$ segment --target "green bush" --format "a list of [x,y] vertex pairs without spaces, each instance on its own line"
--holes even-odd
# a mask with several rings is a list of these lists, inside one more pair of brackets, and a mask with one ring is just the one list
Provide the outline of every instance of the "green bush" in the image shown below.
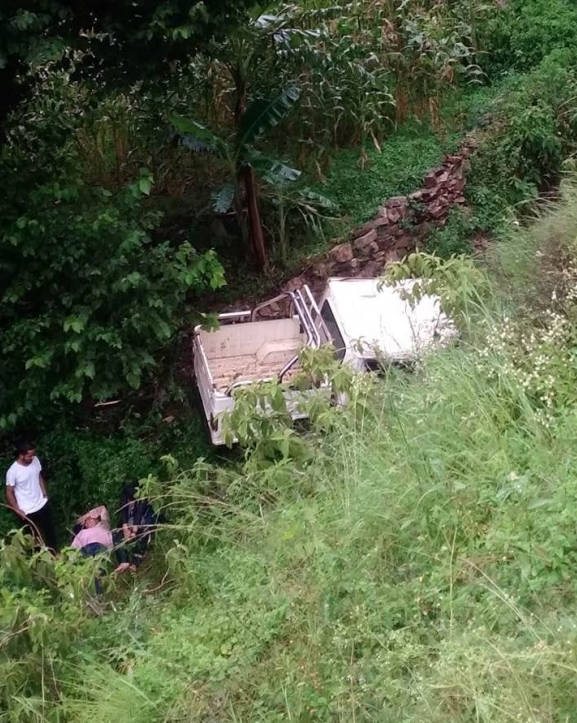
[[529,74],[513,78],[504,85],[490,106],[486,126],[476,133],[478,148],[472,159],[472,169],[469,175],[465,194],[474,211],[474,218],[479,228],[497,231],[502,227],[504,217],[512,206],[520,212],[542,193],[554,189],[560,180],[565,160],[572,155],[577,147],[577,75],[574,66],[567,64],[568,54],[564,51],[553,52]]
[[[0,146],[0,171],[4,188],[0,202],[0,325],[2,332],[0,359],[0,431],[57,418],[62,409],[93,400],[104,400],[139,387],[156,366],[160,353],[184,322],[196,317],[183,311],[188,294],[217,288],[224,283],[223,270],[212,250],[198,255],[184,234],[175,243],[157,232],[162,216],[150,199],[155,181],[146,167],[133,165],[129,143],[138,133],[132,126],[127,134],[108,117],[98,118],[86,103],[87,87],[72,83],[64,73],[47,74],[45,82],[6,124],[6,142]],[[106,172],[96,172],[99,160],[105,159]],[[94,133],[93,144],[83,142]]]
[[508,0],[497,14],[488,15],[487,22],[479,26],[479,42],[485,54],[482,67],[491,79],[513,70],[528,71],[537,65],[552,52],[558,50],[567,50],[574,60],[577,52],[577,7],[569,0]]
[[29,418],[45,418],[51,407],[61,401],[78,403],[87,398],[105,400],[127,388],[137,389],[154,366],[159,348],[169,340],[181,322],[187,291],[216,287],[222,283],[222,270],[213,253],[198,256],[187,242],[173,248],[168,242],[152,243],[148,234],[158,218],[142,213],[141,198],[151,182],[144,175],[136,185],[115,194],[99,189],[84,189],[82,183],[63,178],[30,191],[2,217],[2,248],[0,322],[4,329],[0,361],[0,376],[11,382],[0,390],[0,427],[10,427]]
[[467,254],[472,252],[471,240],[470,240],[476,229],[476,224],[465,211],[459,208],[455,208],[450,213],[447,220],[447,224],[443,228],[433,229],[426,243],[426,249],[428,253],[433,253],[443,258],[449,258],[453,255]]

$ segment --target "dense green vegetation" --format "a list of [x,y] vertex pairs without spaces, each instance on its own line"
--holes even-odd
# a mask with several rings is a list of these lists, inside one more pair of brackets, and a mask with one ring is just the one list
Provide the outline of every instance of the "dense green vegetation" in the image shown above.
[[[14,720],[52,720],[56,708],[61,720],[152,721],[211,720],[347,720],[573,720],[575,705],[575,600],[574,367],[566,362],[574,345],[575,191],[557,210],[530,230],[508,237],[491,262],[509,286],[499,305],[519,310],[505,325],[496,309],[476,308],[477,329],[465,345],[428,360],[416,375],[395,375],[358,388],[346,414],[335,412],[304,440],[315,453],[256,470],[254,458],[234,471],[199,463],[191,471],[173,472],[170,489],[158,490],[157,502],[165,507],[170,523],[158,542],[153,567],[132,590],[108,591],[118,601],[97,619],[85,605],[81,584],[89,585],[89,573],[72,572],[64,561],[24,563],[13,542],[1,554],[8,606],[3,607],[4,641],[3,696],[10,697]],[[567,254],[567,273],[546,272],[549,259],[536,271],[537,250]],[[548,295],[536,297],[535,276],[547,280]],[[49,584],[39,590],[33,582],[40,571]]]
[[[134,580],[109,578],[103,600],[91,602],[94,565],[63,552],[58,561],[26,550],[7,509],[0,515],[0,722],[176,721],[571,721],[575,719],[575,451],[576,192],[569,183],[558,200],[562,174],[573,169],[577,138],[577,16],[570,0],[340,3],[307,0],[285,7],[246,2],[82,3],[5,2],[0,9],[0,81],[7,90],[0,105],[0,456],[7,467],[13,440],[23,433],[38,440],[63,542],[74,515],[99,502],[114,510],[122,482],[142,478],[167,521],[151,555]],[[209,448],[192,398],[186,330],[219,302],[267,294],[306,257],[370,218],[385,198],[417,189],[425,172],[466,137],[476,145],[465,193],[468,206],[431,234],[428,249],[443,257],[471,250],[473,240],[491,238],[494,247],[472,275],[451,278],[464,335],[459,347],[427,359],[415,373],[354,380],[338,371],[353,400],[345,412],[320,407],[306,430],[289,429],[281,416],[261,426],[245,448],[219,458]],[[556,203],[535,223],[534,212],[551,198]]]

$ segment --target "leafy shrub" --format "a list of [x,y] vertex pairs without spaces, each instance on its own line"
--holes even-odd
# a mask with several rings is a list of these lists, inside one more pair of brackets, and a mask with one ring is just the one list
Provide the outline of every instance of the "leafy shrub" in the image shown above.
[[[114,193],[96,188],[86,188],[78,177],[61,173],[41,185],[22,186],[13,175],[13,194],[6,198],[1,220],[0,323],[4,330],[0,361],[0,377],[5,381],[0,390],[0,427],[8,428],[30,417],[41,418],[58,402],[78,403],[87,398],[106,400],[127,387],[136,389],[155,364],[155,357],[182,322],[182,311],[188,291],[215,288],[223,283],[222,270],[212,251],[199,256],[187,242],[174,247],[169,242],[153,243],[149,234],[158,222],[158,216],[142,207],[153,181],[145,171],[135,183]],[[11,162],[5,157],[4,169]]]
[[574,152],[577,146],[577,77],[574,67],[566,65],[567,53],[560,51],[552,54],[528,75],[515,78],[505,84],[489,109],[490,118],[485,128],[477,133],[478,147],[472,159],[472,167],[464,194],[474,210],[474,221],[479,228],[499,231],[509,207],[526,205],[541,193],[554,187],[559,181],[565,160]]
[[[494,380],[499,380],[501,374],[506,374],[510,382],[516,382],[530,400],[544,426],[550,427],[558,415],[575,404],[577,381],[575,365],[577,306],[577,270],[576,257],[577,217],[574,210],[576,194],[574,180],[562,186],[562,199],[554,209],[543,215],[528,229],[519,229],[500,245],[497,255],[500,267],[506,277],[516,311],[515,317],[508,317],[489,329],[486,338],[486,347],[480,351],[479,372]],[[515,277],[521,275],[532,282],[516,288]],[[520,254],[519,239],[523,239],[524,249]],[[512,243],[513,253],[507,249]]]
[[428,252],[447,259],[454,255],[467,254],[472,252],[471,237],[475,230],[475,223],[466,212],[459,208],[454,208],[450,213],[447,220],[447,224],[443,227],[433,229],[427,240],[426,248]]
[[577,48],[577,8],[568,0],[508,0],[497,13],[488,17],[486,22],[479,25],[479,42],[487,56],[482,65],[490,77],[513,70],[527,71],[536,66],[552,52],[556,50],[568,50],[574,59]]
[[4,339],[0,355],[0,430],[57,417],[61,410],[87,401],[109,399],[118,393],[138,388],[154,369],[159,357],[182,323],[196,318],[184,310],[188,294],[216,288],[224,283],[223,271],[213,251],[198,255],[183,233],[173,243],[158,231],[162,216],[153,200],[154,180],[149,170],[134,158],[147,159],[146,144],[161,137],[150,118],[141,147],[135,143],[144,124],[142,109],[135,109],[134,99],[119,98],[117,113],[111,97],[97,110],[98,94],[87,84],[71,82],[70,74],[48,65],[30,97],[5,123],[6,140],[0,148],[0,172],[4,181],[0,207],[0,323]]

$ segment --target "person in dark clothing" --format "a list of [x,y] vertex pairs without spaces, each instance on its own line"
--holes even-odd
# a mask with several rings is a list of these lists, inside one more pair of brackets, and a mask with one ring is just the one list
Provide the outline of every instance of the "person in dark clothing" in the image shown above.
[[120,510],[123,536],[131,558],[131,566],[133,570],[139,566],[145,553],[151,542],[155,527],[158,522],[158,518],[148,500],[144,498],[137,498],[138,484],[130,483],[123,486],[121,497],[121,506]]
[[35,446],[25,440],[17,444],[15,461],[9,468],[6,475],[6,498],[8,505],[23,522],[28,530],[39,543],[44,545],[55,555],[57,546],[56,533],[52,518],[46,483],[43,473],[41,464],[36,454]]

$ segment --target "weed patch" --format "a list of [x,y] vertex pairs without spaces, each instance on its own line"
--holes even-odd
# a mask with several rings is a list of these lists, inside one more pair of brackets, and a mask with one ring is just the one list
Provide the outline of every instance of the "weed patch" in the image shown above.
[[392,135],[384,144],[381,153],[373,149],[368,151],[368,162],[364,166],[360,161],[358,151],[348,149],[340,151],[333,159],[327,174],[326,190],[337,202],[342,213],[347,216],[353,226],[363,223],[370,219],[382,203],[391,196],[407,194],[418,188],[426,171],[441,161],[443,152],[452,147],[453,138],[443,142],[425,125],[415,123],[407,125]]

